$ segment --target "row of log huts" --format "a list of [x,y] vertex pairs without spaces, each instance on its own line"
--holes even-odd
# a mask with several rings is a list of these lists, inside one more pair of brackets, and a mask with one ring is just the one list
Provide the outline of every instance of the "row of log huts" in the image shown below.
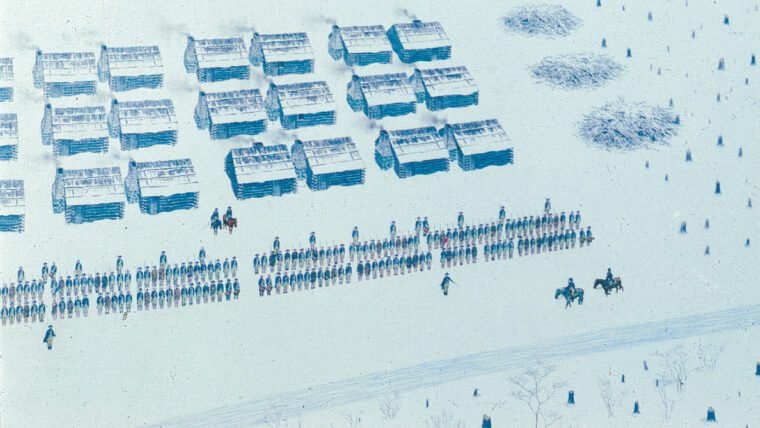
[[177,210],[198,208],[199,187],[194,168],[190,159],[177,159],[177,160],[142,162],[131,161],[126,179],[122,180],[121,168],[117,167],[78,169],[58,168],[52,190],[53,213],[64,213],[66,222],[76,224],[106,219],[120,219],[124,217],[125,203],[137,203],[142,213],[155,214]]
[[[0,180],[0,232],[23,232],[25,215],[24,200],[24,182],[20,180]],[[15,160],[18,156],[18,121],[16,113],[2,113],[0,117],[0,160]],[[9,102],[14,100],[14,71],[12,58],[0,58],[0,102]]]
[[[104,106],[53,107],[46,105],[41,128],[43,144],[52,146],[54,156],[69,156],[85,152],[100,153],[108,151],[108,137],[119,138],[122,150],[131,150],[158,145],[172,145],[177,143],[178,126],[174,107],[170,99],[136,101],[113,101],[108,115]],[[265,99],[257,89],[220,92],[200,92],[194,116],[199,129],[208,129],[212,139],[224,139],[239,135],[256,135],[267,130],[267,121],[280,121],[282,127],[289,130],[316,125],[333,125],[336,120],[335,98],[325,81],[270,85]],[[477,105],[479,92],[464,66],[447,68],[417,69],[409,79],[404,73],[353,77],[348,85],[347,99],[353,110],[362,111],[371,119],[415,113],[418,102],[424,102],[430,110]],[[14,114],[0,115],[0,159],[15,159],[17,152],[17,120]]]
[[[114,92],[143,88],[157,88],[163,85],[164,75],[162,58],[158,46],[103,46],[98,59],[95,52],[44,52],[37,49],[33,77],[35,87],[43,89],[47,98],[94,94],[98,81],[107,82]],[[312,45],[305,32],[268,34],[254,33],[248,50],[242,37],[201,39],[189,35],[184,56],[184,64],[187,72],[196,74],[199,81],[208,82],[250,78],[251,66],[261,66],[266,76],[313,73],[315,59]],[[374,63],[391,63],[394,50],[401,61],[407,63],[449,59],[451,55],[451,43],[440,23],[416,21],[396,24],[386,31],[383,25],[334,27],[328,37],[329,53],[336,60],[343,59],[349,66],[362,66]],[[11,58],[0,58],[0,101],[13,99],[13,67]]]
[[[284,145],[265,146],[258,142],[251,147],[230,150],[226,158],[226,170],[236,197],[240,199],[268,196],[278,196],[296,191],[296,180],[304,180],[311,190],[323,190],[336,185],[350,186],[363,183],[366,169],[355,143],[348,137],[307,141],[296,140],[290,150]],[[382,130],[375,143],[375,160],[382,170],[393,169],[399,177],[404,178],[450,170],[450,162],[457,162],[461,169],[467,171],[493,166],[505,165],[513,162],[513,152],[510,139],[496,119],[482,121],[448,124],[439,130],[433,127],[398,130]]]
[[397,130],[382,130],[375,144],[375,161],[383,171],[393,168],[398,178],[405,178],[416,175],[423,175],[450,170],[450,162],[457,162],[460,168],[466,171],[513,163],[513,150],[510,139],[496,119],[482,121],[448,124],[438,131],[435,127],[426,127]]
[[109,114],[104,106],[53,107],[50,103],[46,105],[41,126],[43,144],[52,146],[54,157],[75,155],[79,153],[104,153],[108,151],[109,136],[120,140],[121,150],[133,150],[159,144],[174,145],[177,141],[178,128],[176,116],[172,102],[168,98],[158,100],[130,101],[121,102],[113,100]]

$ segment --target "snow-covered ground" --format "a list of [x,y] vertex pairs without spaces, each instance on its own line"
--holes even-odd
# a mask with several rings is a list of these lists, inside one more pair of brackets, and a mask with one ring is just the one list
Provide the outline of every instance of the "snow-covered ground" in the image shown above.
[[[241,261],[242,291],[240,301],[148,312],[85,318],[55,322],[57,343],[51,352],[40,343],[47,323],[0,328],[0,426],[120,426],[167,423],[225,406],[250,402],[348,379],[487,351],[536,346],[573,335],[755,304],[760,220],[747,199],[758,199],[760,169],[757,68],[749,65],[760,38],[760,13],[755,2],[601,1],[565,3],[584,24],[567,38],[529,38],[502,30],[499,18],[521,2],[482,2],[467,8],[456,2],[229,2],[203,7],[178,2],[62,3],[3,1],[0,5],[0,56],[14,56],[16,100],[0,104],[0,112],[19,113],[19,161],[0,164],[0,179],[24,179],[26,188],[26,232],[0,235],[0,277],[9,283],[20,265],[35,275],[43,261],[55,261],[64,274],[81,258],[85,270],[110,271],[120,253],[129,268],[157,263],[160,250],[167,250],[170,263],[191,260],[203,245],[211,258],[237,256]],[[199,90],[266,88],[268,81],[256,67],[250,80],[202,84],[182,66],[186,38],[244,36],[248,45],[253,30],[263,33],[307,31],[316,52],[315,75],[274,77],[278,83],[326,79],[339,105],[337,125],[284,132],[276,125],[255,140],[270,144],[350,135],[357,144],[368,171],[366,185],[313,192],[304,187],[282,198],[236,201],[223,168],[228,149],[250,144],[243,139],[214,141],[194,126],[193,114]],[[557,210],[579,209],[598,240],[589,248],[449,269],[459,286],[444,299],[437,287],[443,272],[435,267],[430,272],[261,299],[256,292],[250,261],[253,253],[269,250],[273,237],[279,235],[283,248],[305,247],[311,230],[322,244],[348,243],[353,225],[366,237],[384,237],[392,219],[407,233],[417,216],[428,216],[434,226],[453,225],[460,209],[470,224],[493,219],[503,204],[511,217],[538,214],[547,196]],[[42,92],[31,85],[35,50],[97,50],[102,45],[159,44],[166,72],[165,88],[116,94],[116,99],[172,98],[180,128],[178,145],[122,152],[113,138],[109,154],[53,159],[50,147],[41,145]],[[652,374],[640,371],[641,361],[676,344],[663,343],[558,361],[555,375],[577,392],[576,408],[559,407],[563,426],[691,426],[704,417],[708,405],[716,408],[719,423],[737,427],[759,419],[748,404],[759,395],[755,376],[757,330],[747,328],[719,337],[688,338],[685,349],[698,340],[726,346],[715,372],[694,375],[668,422],[650,409],[659,405]],[[352,71],[326,54],[330,25],[390,24],[409,21],[411,13],[424,20],[440,20],[454,44],[450,65],[466,65],[480,89],[480,105],[432,114],[421,106],[417,114],[373,123],[350,109],[344,95]],[[125,176],[128,161],[192,158],[201,186],[199,210],[146,216],[130,204],[124,220],[68,225],[52,211],[50,192],[56,167],[77,168],[120,165]],[[395,129],[497,117],[514,142],[515,165],[465,173],[456,167],[447,173],[401,180],[374,164],[374,143],[380,128]],[[375,398],[336,409],[325,395],[325,411],[301,415],[305,426],[348,426],[341,413],[364,414],[361,426],[423,426],[430,414],[445,406],[471,427],[487,412],[502,426],[528,426],[532,419],[519,404],[508,402],[509,410],[492,410],[492,402],[508,400],[510,371],[403,393],[399,422],[381,420]],[[620,98],[673,108],[680,118],[679,134],[663,149],[620,153],[591,148],[578,137],[577,124],[593,108]],[[580,52],[608,54],[627,68],[620,78],[592,91],[566,91],[535,82],[528,69],[549,55]],[[612,373],[633,376],[622,408],[610,420],[599,398],[598,378]],[[210,211],[232,205],[241,226],[233,235],[213,236],[207,225]],[[552,295],[571,275],[586,292],[585,305],[566,310]],[[605,298],[591,283],[610,267],[623,278],[625,292]],[[96,97],[65,98],[64,103],[109,104],[112,94],[100,83]],[[394,64],[365,66],[360,72],[370,74],[413,70],[395,59]],[[635,399],[642,403],[642,416],[628,419]],[[472,387],[481,387],[484,397],[472,400]],[[714,195],[715,180],[721,180],[722,195]],[[432,411],[419,404],[432,397]],[[683,162],[688,147],[695,161]],[[677,232],[683,220],[689,233]]]

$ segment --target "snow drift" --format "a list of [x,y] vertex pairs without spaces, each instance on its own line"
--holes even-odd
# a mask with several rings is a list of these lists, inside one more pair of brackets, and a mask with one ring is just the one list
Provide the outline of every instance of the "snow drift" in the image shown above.
[[651,147],[655,145],[667,145],[670,137],[677,134],[677,118],[671,109],[648,105],[642,102],[636,103],[626,103],[623,99],[619,100],[597,108],[583,118],[579,125],[580,137],[589,143],[611,150],[632,150]]
[[509,31],[520,33],[529,36],[534,36],[539,35],[549,37],[563,37],[567,36],[580,26],[582,21],[567,10],[559,5],[547,4],[538,4],[517,8],[502,18],[505,28]]
[[625,68],[608,56],[584,53],[576,54],[562,54],[547,57],[530,69],[533,77],[550,85],[565,89],[596,88],[605,85],[608,81],[613,80],[620,76]]

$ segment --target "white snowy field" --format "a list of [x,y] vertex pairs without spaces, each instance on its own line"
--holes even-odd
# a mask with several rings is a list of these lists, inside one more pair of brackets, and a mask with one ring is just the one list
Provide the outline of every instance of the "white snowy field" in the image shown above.
[[[621,427],[700,426],[751,427],[760,417],[756,403],[760,398],[759,377],[754,375],[755,366],[748,357],[757,351],[758,329],[754,328],[716,335],[710,335],[566,359],[559,362],[543,362],[553,370],[543,383],[545,391],[549,391],[553,383],[561,383],[546,408],[562,417],[554,426],[571,427]],[[284,419],[279,427],[347,427],[351,418],[361,418],[360,426],[436,427],[441,426],[479,426],[484,414],[489,416],[494,426],[529,426],[533,415],[525,403],[514,398],[512,394],[517,388],[512,380],[524,370],[513,370],[485,376],[476,376],[398,395],[391,386],[377,398]],[[687,374],[682,393],[678,393],[674,386],[666,386],[664,399],[672,403],[669,417],[665,417],[663,398],[656,382],[669,370],[664,356],[680,352],[690,355],[685,366]],[[275,401],[269,405],[267,426],[279,426],[274,422],[281,409]],[[717,424],[705,424],[708,407],[715,409]],[[568,405],[568,393],[574,391],[575,405]],[[639,414],[633,415],[635,402],[639,402]],[[396,417],[387,412],[396,409]],[[479,396],[473,396],[476,388]]]
[[[242,291],[240,301],[118,316],[56,321],[57,343],[51,352],[40,343],[47,323],[0,328],[0,426],[123,426],[162,423],[199,412],[377,372],[491,350],[534,345],[565,335],[756,304],[759,216],[746,200],[758,201],[760,110],[757,69],[749,64],[760,36],[757,2],[605,1],[586,0],[563,5],[584,22],[570,37],[548,40],[504,32],[498,18],[520,2],[482,2],[464,7],[459,3],[363,2],[226,2],[207,7],[179,2],[68,2],[59,4],[10,1],[0,2],[0,56],[14,56],[16,100],[0,104],[0,112],[19,113],[19,161],[0,164],[0,179],[24,179],[26,192],[26,232],[0,235],[0,277],[9,283],[20,265],[35,275],[43,262],[55,261],[64,274],[81,258],[85,271],[111,271],[119,253],[129,268],[156,263],[161,250],[166,250],[171,263],[193,259],[203,245],[211,258],[237,256],[241,263]],[[339,105],[337,125],[284,132],[276,125],[255,140],[269,144],[350,135],[358,145],[368,171],[365,185],[313,193],[305,188],[285,197],[235,201],[223,167],[228,149],[251,144],[248,140],[211,141],[192,121],[199,91],[257,87],[264,92],[269,82],[256,67],[250,80],[200,84],[181,65],[187,37],[245,37],[247,45],[254,30],[262,33],[307,31],[317,56],[315,75],[274,77],[275,83],[326,79]],[[259,299],[249,261],[254,253],[268,250],[276,234],[284,248],[306,247],[309,232],[315,231],[320,243],[348,242],[353,225],[367,238],[384,236],[394,218],[403,234],[418,216],[428,216],[434,226],[453,224],[460,209],[470,224],[492,219],[504,204],[510,217],[537,214],[548,196],[557,210],[579,209],[598,240],[589,248],[449,269],[460,286],[444,299],[438,288],[441,269],[410,276]],[[54,160],[39,134],[45,99],[31,84],[35,50],[97,50],[101,44],[117,46],[158,44],[166,72],[165,88],[116,94],[117,99],[172,98],[180,126],[178,145],[121,152],[115,139],[107,155],[82,155]],[[351,70],[327,56],[327,39],[331,25],[391,24],[410,20],[407,14],[441,22],[454,44],[450,65],[466,65],[480,87],[480,105],[433,114],[421,107],[417,114],[373,123],[350,109],[344,97]],[[125,176],[128,161],[191,158],[202,186],[199,210],[150,216],[129,205],[124,220],[70,225],[52,211],[50,194],[56,167],[78,168],[120,165]],[[380,128],[395,129],[497,117],[514,142],[515,165],[466,173],[453,166],[451,172],[402,180],[374,164],[374,143]],[[619,98],[666,106],[671,98],[682,125],[668,148],[629,153],[608,152],[587,145],[577,137],[577,123],[591,108]],[[527,68],[549,55],[589,51],[611,55],[628,69],[620,79],[594,91],[562,91],[532,81]],[[560,363],[557,377],[594,386],[607,367],[639,367],[649,350],[621,351]],[[748,329],[726,336],[722,373],[745,373],[760,356],[733,350],[752,343],[758,333]],[[241,225],[233,235],[213,236],[207,225],[211,210],[231,205]],[[571,276],[587,291],[585,305],[567,310],[552,295]],[[623,278],[625,292],[606,298],[590,284],[609,267]],[[706,403],[735,394],[732,382],[686,390]],[[640,426],[691,426],[705,413],[701,401],[694,417],[678,413]],[[326,412],[303,416],[307,426],[344,426],[326,400]],[[53,104],[108,104],[113,96],[102,83],[97,96],[57,99]],[[598,426],[625,425],[599,405],[582,412]],[[364,67],[363,74],[413,70],[394,58],[394,64]],[[465,403],[457,417],[470,421],[491,409]],[[509,426],[528,426],[530,416],[515,412]],[[415,426],[427,416],[416,413],[400,426]],[[569,414],[561,425],[590,426]],[[411,408],[419,403],[414,394],[401,397]],[[757,381],[741,392],[757,397]],[[362,426],[396,425],[369,419]],[[681,221],[688,221],[688,234],[678,234]],[[714,195],[715,180],[721,180],[722,195]],[[726,70],[718,71],[719,58],[725,58]],[[695,161],[683,162],[688,147]]]

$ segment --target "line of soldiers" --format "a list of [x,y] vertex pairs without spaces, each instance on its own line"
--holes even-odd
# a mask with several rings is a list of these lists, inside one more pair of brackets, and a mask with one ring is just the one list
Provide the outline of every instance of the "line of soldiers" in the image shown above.
[[[97,294],[96,302],[99,314],[130,312],[133,300],[131,290],[132,275],[129,270],[125,270],[122,256],[116,258],[116,272],[87,274],[83,271],[81,262],[77,260],[74,267],[74,275],[59,275],[56,263],[42,265],[40,280],[27,281],[23,266],[17,273],[18,285],[5,283],[0,290],[3,306],[0,310],[2,325],[33,321],[44,321],[46,307],[43,300],[45,288],[50,280],[51,312],[52,319],[88,315],[91,294]],[[240,291],[240,286],[237,276],[238,267],[236,258],[206,262],[206,252],[202,247],[197,261],[171,267],[167,262],[166,251],[161,252],[158,266],[138,268],[135,275],[138,291],[136,295],[138,309],[153,307],[169,307],[173,301],[176,308],[181,301],[183,306],[194,302],[237,299]]]

